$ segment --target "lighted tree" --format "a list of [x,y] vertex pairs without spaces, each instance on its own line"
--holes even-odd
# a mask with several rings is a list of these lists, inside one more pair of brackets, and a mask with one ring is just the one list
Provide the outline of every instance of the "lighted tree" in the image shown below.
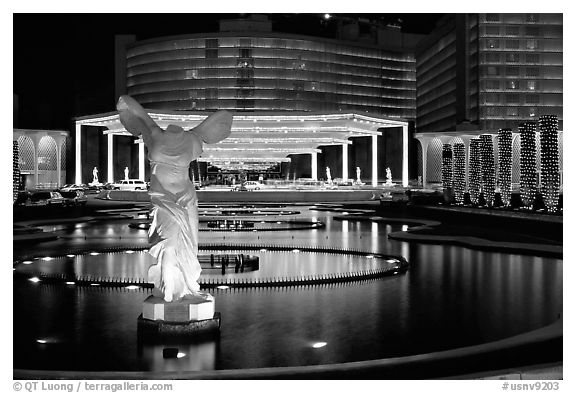
[[559,162],[558,141],[558,118],[554,115],[546,115],[540,117],[539,121],[541,148],[541,159],[542,183],[544,202],[548,211],[553,212],[557,210],[559,197],[560,178],[558,160]]
[[449,144],[443,144],[442,153],[442,182],[445,189],[452,187],[452,173],[453,175],[452,166],[452,146]]
[[481,191],[482,177],[481,161],[480,148],[480,139],[471,139],[470,144],[470,159],[469,163],[470,167],[469,180],[469,190],[471,202],[478,205]]
[[480,137],[480,144],[482,176],[482,189],[487,205],[492,206],[494,202],[495,184],[495,166],[493,146],[492,136],[488,134],[482,134]]
[[462,143],[455,143],[453,146],[454,164],[454,174],[453,185],[455,196],[457,203],[463,203],[464,199],[465,185],[465,145]]
[[510,205],[511,193],[512,160],[512,129],[500,129],[498,133],[498,152],[499,184],[502,201],[505,207]]
[[13,203],[16,201],[18,194],[20,178],[19,159],[18,141],[13,141]]
[[536,122],[526,122],[519,126],[521,146],[520,147],[520,187],[522,203],[526,207],[532,207],[535,199],[537,182],[536,163],[536,144],[535,140],[536,134]]

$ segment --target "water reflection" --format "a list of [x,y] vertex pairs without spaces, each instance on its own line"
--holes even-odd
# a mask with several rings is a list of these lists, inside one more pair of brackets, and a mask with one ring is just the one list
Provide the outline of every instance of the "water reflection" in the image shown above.
[[[408,243],[387,239],[387,232],[402,229],[402,225],[354,221],[332,221],[330,213],[313,212],[327,227],[321,230],[287,233],[225,234],[227,242],[289,245],[303,247],[310,245],[357,248],[372,252],[400,254],[412,262],[408,274],[360,283],[284,288],[214,290],[217,311],[222,314],[222,328],[219,340],[176,346],[186,357],[165,360],[161,352],[166,346],[138,342],[136,328],[143,301],[151,292],[144,290],[121,290],[98,287],[80,288],[73,285],[46,285],[42,283],[16,282],[13,288],[14,368],[68,370],[133,370],[177,371],[289,366],[358,361],[431,352],[492,341],[531,330],[555,321],[562,309],[562,261],[548,258],[513,255],[472,250],[456,246]],[[124,252],[35,262],[17,268],[33,268],[45,273],[54,272],[144,277],[152,261],[147,253]],[[369,267],[374,259],[307,253],[248,251],[266,258],[258,274],[275,274],[292,270],[328,274],[333,268],[346,269],[359,263]],[[131,231],[122,222],[106,228],[91,226],[72,229],[80,235],[106,233],[112,228],[115,235]],[[223,237],[201,235],[201,243],[220,241]],[[327,342],[326,346],[313,348],[317,342]]]

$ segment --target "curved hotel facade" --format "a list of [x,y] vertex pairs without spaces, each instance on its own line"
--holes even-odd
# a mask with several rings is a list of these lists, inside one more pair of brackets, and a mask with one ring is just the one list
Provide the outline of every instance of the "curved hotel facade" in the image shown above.
[[416,94],[415,63],[413,54],[400,51],[385,50],[375,46],[310,37],[254,33],[220,33],[166,38],[135,43],[127,49],[127,92],[147,108],[167,110],[207,110],[226,109],[232,111],[280,111],[345,112],[367,113],[388,118],[414,119]]

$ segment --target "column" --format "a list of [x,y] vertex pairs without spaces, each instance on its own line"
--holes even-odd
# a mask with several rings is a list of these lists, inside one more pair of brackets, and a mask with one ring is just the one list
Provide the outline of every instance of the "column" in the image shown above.
[[34,135],[31,139],[33,140],[34,148],[34,188],[38,188],[39,182],[39,175],[38,162],[39,152],[38,154],[39,146],[39,141],[41,137]]
[[81,126],[78,122],[75,125],[75,184],[82,184],[82,173],[81,152]]
[[312,152],[311,155],[311,172],[312,172],[311,176],[313,180],[317,180],[317,152]]
[[144,181],[145,179],[145,145],[142,139],[140,138],[138,142],[138,161],[139,175],[138,179]]
[[409,183],[409,174],[408,170],[409,154],[409,148],[408,144],[409,140],[408,129],[408,124],[404,124],[402,127],[402,141],[403,145],[402,160],[402,187],[408,187]]
[[114,171],[113,162],[114,164],[113,155],[113,135],[114,134],[110,133],[107,136],[107,182],[110,183],[114,183]]
[[61,164],[62,144],[64,140],[65,142],[65,138],[55,136],[54,139],[56,143],[57,147],[56,151],[57,157],[56,156],[57,166],[56,172],[57,174],[57,187],[61,187],[61,168],[62,162]]
[[426,187],[427,177],[427,154],[429,143],[431,139],[432,138],[424,137],[419,137],[417,138],[421,145],[422,151],[422,187],[424,188]]
[[378,182],[378,172],[377,168],[378,166],[377,159],[378,151],[377,149],[378,135],[372,135],[372,186],[377,186]]
[[346,143],[342,145],[342,179],[345,181],[349,180],[348,179],[348,143],[347,145]]
[[470,135],[463,135],[459,137],[462,139],[465,146],[465,190],[468,190],[469,180],[469,163],[470,141],[473,137]]

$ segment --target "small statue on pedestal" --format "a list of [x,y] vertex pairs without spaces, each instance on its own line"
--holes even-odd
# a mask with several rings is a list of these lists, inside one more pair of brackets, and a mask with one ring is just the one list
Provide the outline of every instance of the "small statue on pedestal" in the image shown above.
[[124,180],[129,180],[129,171],[128,167],[125,167],[124,172]]
[[392,186],[395,184],[392,181],[392,176],[391,171],[389,167],[387,167],[386,170],[386,181],[385,185],[388,186]]
[[94,167],[93,172],[93,179],[92,184],[96,184],[99,183],[98,174],[98,168],[96,167]]

